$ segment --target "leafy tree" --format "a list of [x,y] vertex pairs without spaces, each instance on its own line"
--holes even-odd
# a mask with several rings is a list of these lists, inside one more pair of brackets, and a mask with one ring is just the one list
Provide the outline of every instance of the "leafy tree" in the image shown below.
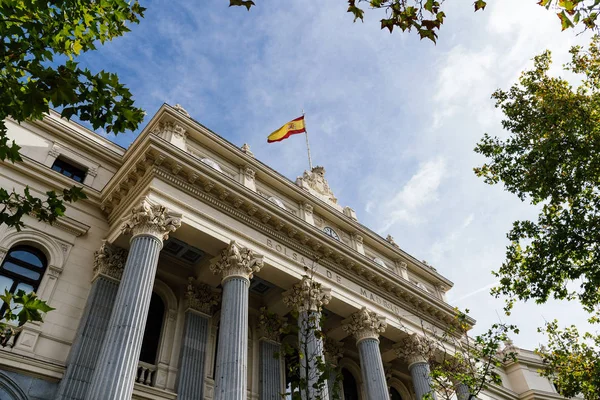
[[[489,184],[503,183],[505,189],[537,207],[539,211],[537,221],[516,221],[507,236],[511,243],[507,246],[506,260],[495,274],[500,278],[500,285],[492,290],[496,296],[507,296],[507,314],[516,300],[533,300],[542,304],[550,298],[579,300],[588,312],[594,312],[600,303],[600,254],[598,246],[600,240],[600,37],[595,36],[587,49],[577,46],[571,48],[571,61],[563,67],[578,78],[575,88],[566,79],[550,76],[551,57],[548,51],[534,58],[534,67],[521,75],[519,82],[506,91],[498,90],[492,96],[504,114],[503,127],[510,133],[506,139],[485,135],[475,150],[490,160],[474,171]],[[549,347],[538,350],[548,365],[542,374],[553,379],[561,395],[570,397],[581,392],[587,399],[597,399],[600,392],[600,335],[591,333],[580,334],[574,326],[561,331],[555,320],[539,331],[548,335]],[[598,317],[593,317],[589,322],[598,323]]]
[[[513,299],[532,300],[542,303],[552,296],[558,299],[578,298],[590,312],[600,301],[600,252],[598,248],[600,240],[600,110],[600,38],[595,35],[587,51],[578,46],[571,48],[572,61],[565,66],[565,70],[579,75],[581,82],[575,89],[563,78],[549,76],[551,57],[548,51],[534,58],[534,68],[523,73],[518,83],[508,91],[498,90],[492,96],[505,116],[502,125],[511,135],[505,139],[485,135],[474,150],[490,160],[474,171],[489,184],[503,183],[506,190],[517,195],[523,201],[527,200],[540,208],[537,221],[516,221],[507,236],[510,241],[505,262],[496,274],[500,279],[500,286],[493,291],[497,295],[505,295]],[[571,289],[575,284],[579,284],[578,290]]]
[[[19,146],[8,140],[5,119],[10,118],[17,122],[41,120],[51,107],[59,108],[62,116],[68,119],[74,116],[90,124],[95,129],[102,127],[108,132],[119,133],[129,129],[135,129],[142,120],[144,115],[141,109],[134,107],[131,93],[119,80],[116,74],[103,71],[96,73],[82,67],[74,60],[81,54],[96,49],[98,43],[102,44],[129,31],[126,23],[138,23],[145,9],[137,2],[131,3],[124,0],[82,2],[73,0],[45,1],[0,1],[0,36],[2,40],[0,51],[0,161],[20,162]],[[48,191],[46,199],[38,199],[27,190],[22,194],[0,190],[0,222],[18,228],[22,227],[21,217],[26,214],[50,223],[65,213],[63,201],[72,202],[86,197],[80,188],[75,187],[58,194]]]
[[[559,329],[558,322],[555,320],[546,324],[544,328],[538,330],[548,336],[548,345],[535,350],[549,367],[541,371],[542,375],[552,379],[561,394],[566,397],[582,396],[586,400],[595,400],[600,398],[600,336],[589,333],[580,334],[575,326],[568,327],[563,330]],[[588,321],[593,324],[598,324],[600,321],[596,315]]]
[[[415,31],[421,39],[429,39],[435,43],[438,37],[437,33],[444,22],[446,15],[442,8],[444,0],[348,0],[348,12],[354,16],[354,20],[364,20],[364,4],[368,2],[368,7],[385,11],[385,17],[380,20],[382,29],[388,29],[391,34],[395,28],[405,31]],[[597,18],[600,11],[600,1],[594,0],[535,0],[542,6],[557,13],[563,30],[573,28],[578,25],[582,25],[586,29],[598,29]],[[250,10],[256,3],[252,0],[230,0],[230,6],[242,6]],[[475,11],[484,10],[489,0],[474,0],[469,6],[473,7]]]
[[19,290],[16,294],[11,293],[6,289],[4,294],[0,295],[0,299],[3,303],[1,308],[0,325],[0,346],[4,347],[9,343],[10,339],[18,335],[26,322],[35,321],[42,321],[42,313],[46,313],[54,309],[38,298],[35,293],[26,294],[23,290]]

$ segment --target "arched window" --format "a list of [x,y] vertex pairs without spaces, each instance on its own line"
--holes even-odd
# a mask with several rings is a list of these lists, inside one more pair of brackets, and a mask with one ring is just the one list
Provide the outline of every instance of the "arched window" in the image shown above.
[[385,261],[378,257],[375,257],[374,260],[374,262],[381,266],[385,268],[388,268],[385,262]]
[[391,394],[391,400],[402,400],[402,398],[398,391],[396,389],[392,387],[390,392]]
[[0,268],[0,293],[4,293],[5,289],[12,293],[22,290],[28,293],[37,290],[42,279],[47,265],[47,260],[44,254],[39,250],[30,246],[19,245],[12,248],[7,254]]
[[162,328],[165,310],[164,302],[158,294],[153,293],[151,298],[147,321],[143,337],[142,347],[140,355],[139,361],[154,365],[156,364],[156,361]]
[[340,239],[338,235],[333,228],[329,227],[326,227],[323,229],[324,233],[325,233],[331,237],[339,241]]
[[342,371],[342,375],[343,399],[346,400],[359,400],[359,395],[358,386],[356,380],[354,376],[350,371],[343,367]]

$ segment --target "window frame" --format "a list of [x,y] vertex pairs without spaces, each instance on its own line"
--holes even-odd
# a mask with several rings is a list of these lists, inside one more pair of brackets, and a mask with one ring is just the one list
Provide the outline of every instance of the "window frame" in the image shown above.
[[[323,232],[330,237],[338,241],[341,241],[339,234],[335,231],[335,229],[329,226],[326,226],[323,228]],[[331,233],[330,234],[327,230],[331,231]]]
[[[50,167],[50,169],[68,178],[73,180],[78,183],[83,184],[87,176],[89,170],[90,169],[77,163],[66,157],[61,154],[55,159]],[[56,163],[63,164],[58,166],[61,169],[55,169]],[[67,171],[70,175],[65,174]],[[75,179],[77,178],[81,180]]]

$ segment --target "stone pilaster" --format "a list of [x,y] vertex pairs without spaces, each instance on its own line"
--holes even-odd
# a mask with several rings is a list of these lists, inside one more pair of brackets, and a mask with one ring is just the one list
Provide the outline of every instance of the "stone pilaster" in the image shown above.
[[[435,350],[435,344],[426,338],[416,334],[412,334],[404,339],[395,346],[396,353],[408,363],[408,368],[411,374],[414,389],[416,395],[416,399],[420,400],[428,393],[432,392],[432,390],[429,361],[432,357]],[[435,393],[432,393],[434,398],[436,398]]]
[[329,398],[333,399],[340,396],[339,392],[341,387],[341,380],[338,381],[336,387],[338,361],[343,357],[344,350],[342,342],[335,341],[329,337],[325,339],[324,345],[325,359],[327,364],[330,368],[330,375],[328,381]]
[[294,285],[288,292],[284,293],[283,301],[289,307],[298,312],[299,336],[299,342],[300,350],[304,356],[301,360],[301,367],[300,369],[301,377],[306,379],[308,384],[308,393],[304,393],[305,399],[311,399],[319,397],[323,400],[329,400],[328,382],[324,382],[320,389],[315,389],[314,386],[318,381],[320,377],[318,367],[319,362],[325,362],[324,357],[322,338],[316,333],[321,330],[320,323],[320,319],[322,307],[328,304],[331,298],[330,289],[323,288],[321,284],[316,282],[305,274],[300,282]]
[[87,398],[95,400],[127,400],[131,398],[148,310],[160,251],[164,240],[181,225],[181,215],[170,212],[164,207],[143,201],[141,205],[134,207],[124,223],[122,230],[124,234],[132,234],[131,243],[121,282],[114,303],[114,311],[111,315],[105,339],[100,352],[97,365],[93,375]]
[[457,396],[457,400],[470,400],[470,396],[471,396],[468,386],[463,383],[459,383],[455,385],[455,391]]
[[281,344],[281,334],[286,325],[285,319],[273,313],[269,312],[263,307],[259,318],[260,342],[260,369],[259,373],[260,389],[260,400],[280,400],[283,386]]
[[247,376],[248,320],[248,296],[250,280],[255,272],[259,271],[263,264],[262,256],[254,254],[252,250],[242,247],[233,240],[226,249],[222,251],[220,257],[211,264],[210,268],[213,273],[222,275],[222,282],[223,290],[219,337],[215,378],[215,400],[246,400]]
[[207,347],[209,335],[210,319],[215,307],[219,302],[219,295],[211,286],[200,283],[194,284],[194,278],[190,277],[186,293],[187,311],[186,309],[184,333],[181,348],[181,354],[178,380],[177,395],[178,400],[192,400],[204,398],[204,382]]
[[119,281],[126,261],[127,251],[113,246],[104,241],[100,249],[95,252],[94,271],[94,278],[84,311],[70,352],[65,373],[59,385],[57,400],[71,400],[82,399],[86,396],[104,339],[118,289]]
[[343,330],[352,335],[356,338],[360,361],[363,380],[366,386],[368,397],[371,400],[389,400],[389,395],[379,345],[379,335],[384,332],[387,325],[384,318],[369,310],[365,306],[361,310],[353,314],[342,326]]

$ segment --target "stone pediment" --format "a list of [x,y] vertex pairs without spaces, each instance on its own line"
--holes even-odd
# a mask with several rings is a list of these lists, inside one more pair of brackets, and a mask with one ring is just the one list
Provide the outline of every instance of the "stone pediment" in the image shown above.
[[321,166],[315,166],[310,172],[305,170],[304,174],[296,179],[296,184],[310,193],[314,196],[327,203],[341,212],[343,211],[342,207],[338,204],[337,199],[334,195],[325,177],[325,169]]

